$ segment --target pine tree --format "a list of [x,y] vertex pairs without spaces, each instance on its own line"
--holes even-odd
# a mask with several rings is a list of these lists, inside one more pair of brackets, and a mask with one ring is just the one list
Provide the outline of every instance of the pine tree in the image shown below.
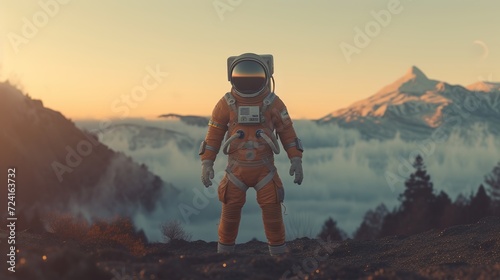
[[405,183],[406,188],[403,194],[401,194],[399,198],[402,203],[402,211],[408,210],[419,200],[423,199],[430,203],[434,197],[433,192],[433,183],[429,180],[432,178],[428,175],[424,165],[423,158],[418,154],[412,166],[417,170],[410,175],[409,179]]
[[489,186],[490,187],[489,191],[492,199],[496,201],[500,201],[500,161],[493,169],[490,175],[486,176],[485,181]]
[[435,207],[436,197],[433,193],[433,184],[430,176],[427,172],[422,158],[419,154],[415,159],[413,166],[415,168],[415,172],[411,174],[409,178],[405,183],[405,192],[398,197],[402,203],[399,215],[394,216],[399,218],[398,222],[399,226],[396,233],[406,235],[414,234],[428,230],[436,226],[438,217],[436,214],[440,214],[432,212]]
[[489,189],[489,193],[492,201],[491,202],[493,210],[493,214],[500,215],[500,161],[493,169],[490,175],[486,176],[485,181],[487,185],[488,183]]
[[468,222],[472,223],[476,222],[482,218],[490,215],[491,211],[490,207],[491,201],[490,197],[487,194],[483,185],[481,184],[475,196],[471,200],[469,208],[469,220]]
[[337,222],[330,217],[325,222],[320,233],[318,234],[318,238],[319,238],[326,241],[342,241],[346,235],[342,230],[338,229],[338,228],[336,223]]
[[453,206],[451,199],[449,197],[445,192],[441,191],[434,199],[431,205],[430,211],[433,215],[430,217],[432,228],[444,228],[448,227],[453,220],[448,220],[450,208]]
[[382,203],[374,210],[367,211],[361,224],[354,234],[354,239],[361,240],[371,240],[379,237],[382,227],[384,220],[388,213],[386,206]]

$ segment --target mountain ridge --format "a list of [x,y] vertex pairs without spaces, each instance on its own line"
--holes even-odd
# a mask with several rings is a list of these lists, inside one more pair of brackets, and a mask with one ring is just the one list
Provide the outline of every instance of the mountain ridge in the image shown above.
[[365,138],[389,139],[395,137],[398,132],[401,138],[412,140],[425,138],[444,125],[448,120],[464,114],[468,115],[460,124],[466,129],[478,123],[485,124],[490,133],[499,134],[500,104],[500,83],[480,82],[465,87],[458,85],[452,85],[445,82],[429,79],[417,66],[412,66],[404,75],[367,98],[358,101],[345,108],[334,111],[315,121],[319,124],[335,124],[341,127],[359,130]]
[[[17,202],[16,213],[20,218],[20,228],[31,227],[47,212],[56,211],[68,212],[75,211],[88,218],[101,218],[118,215],[129,216],[140,211],[150,212],[154,210],[159,198],[166,192],[175,193],[175,187],[162,181],[159,177],[149,171],[146,166],[137,164],[130,158],[121,153],[114,152],[90,133],[78,129],[75,124],[59,112],[44,107],[42,101],[32,99],[9,83],[0,83],[0,151],[2,156],[1,167],[5,171],[9,168],[16,168],[16,196]],[[0,215],[5,217],[7,208],[2,206],[7,200],[1,202],[2,208]],[[2,188],[2,197],[6,197],[7,188]]]

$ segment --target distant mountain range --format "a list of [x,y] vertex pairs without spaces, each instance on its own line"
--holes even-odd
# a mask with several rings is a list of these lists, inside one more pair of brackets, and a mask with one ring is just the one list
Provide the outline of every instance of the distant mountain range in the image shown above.
[[[7,180],[7,168],[16,168],[16,214],[25,224],[37,215],[42,216],[44,211],[60,211],[83,210],[86,217],[124,216],[132,215],[139,211],[153,211],[159,198],[166,192],[173,198],[178,190],[171,185],[162,181],[159,177],[149,171],[146,166],[137,164],[130,158],[121,153],[114,152],[97,139],[96,135],[78,129],[74,123],[58,112],[44,107],[41,101],[32,99],[8,83],[0,83],[0,167],[5,180]],[[0,216],[5,217],[7,208],[3,206],[8,201],[2,199]],[[7,184],[1,190],[2,198],[7,197]]]
[[487,133],[500,134],[500,83],[480,82],[464,87],[430,79],[419,69],[415,66],[410,68],[406,74],[391,84],[383,88],[373,95],[363,100],[357,102],[346,108],[335,111],[316,121],[319,124],[336,124],[340,127],[358,129],[365,138],[387,139],[394,137],[398,132],[401,138],[409,140],[416,140],[428,137],[436,130],[440,128],[448,130],[455,129],[466,134],[467,130],[473,126],[483,126]]
[[159,116],[160,118],[175,119],[181,120],[183,122],[190,125],[194,125],[202,127],[206,127],[208,123],[209,119],[210,118],[200,116],[186,115],[187,116],[176,114],[164,114]]

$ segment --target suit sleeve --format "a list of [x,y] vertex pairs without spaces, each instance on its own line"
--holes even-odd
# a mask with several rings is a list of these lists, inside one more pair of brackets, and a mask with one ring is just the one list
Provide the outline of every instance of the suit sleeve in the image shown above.
[[273,123],[279,136],[281,142],[284,148],[287,153],[289,159],[294,157],[298,157],[302,158],[302,151],[298,149],[295,144],[297,136],[293,126],[293,123],[286,107],[282,100],[277,96],[273,103],[272,114]]
[[211,118],[208,124],[208,130],[205,139],[206,145],[205,152],[199,156],[201,160],[211,160],[215,161],[216,157],[218,153],[225,134],[228,128],[229,118],[229,108],[224,98],[222,98],[216,105],[213,110]]

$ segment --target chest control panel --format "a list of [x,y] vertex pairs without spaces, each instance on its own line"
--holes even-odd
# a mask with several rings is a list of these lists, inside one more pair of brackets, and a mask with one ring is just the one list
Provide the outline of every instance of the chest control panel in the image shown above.
[[241,124],[258,124],[261,122],[260,117],[260,106],[239,106],[238,109],[238,123]]

